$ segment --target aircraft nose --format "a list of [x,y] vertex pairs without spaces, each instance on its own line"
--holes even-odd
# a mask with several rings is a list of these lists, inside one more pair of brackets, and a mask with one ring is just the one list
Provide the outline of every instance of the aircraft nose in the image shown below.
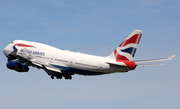
[[4,55],[6,56],[5,47],[3,50]]
[[8,53],[6,52],[8,52],[6,48],[7,48],[6,46],[3,50],[4,55],[7,56],[8,56]]

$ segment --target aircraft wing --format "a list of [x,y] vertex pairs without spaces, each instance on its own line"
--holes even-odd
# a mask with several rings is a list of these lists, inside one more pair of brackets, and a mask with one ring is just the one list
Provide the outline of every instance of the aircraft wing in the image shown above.
[[150,62],[162,61],[167,60],[171,60],[177,55],[175,54],[167,58],[155,59],[145,60],[133,61],[137,64]]
[[46,72],[49,71],[55,71],[53,72],[63,73],[60,71],[62,70],[58,68],[50,65],[44,62],[37,60],[31,60],[31,63],[37,67],[39,68],[43,68]]

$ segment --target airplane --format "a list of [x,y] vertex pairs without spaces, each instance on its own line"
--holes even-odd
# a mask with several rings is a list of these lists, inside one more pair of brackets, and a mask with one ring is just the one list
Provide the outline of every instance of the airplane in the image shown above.
[[29,70],[29,66],[35,67],[39,69],[43,69],[53,80],[55,76],[58,79],[62,79],[63,76],[66,79],[72,79],[72,75],[76,74],[88,76],[92,76],[120,72],[127,72],[133,70],[138,66],[144,66],[159,65],[157,64],[141,64],[144,63],[151,62],[168,60],[172,60],[176,55],[176,54],[173,55],[168,58],[155,59],[147,60],[133,61],[134,56],[142,35],[143,31],[139,30],[134,30],[112,53],[108,56],[105,57],[86,54],[81,53],[77,52],[72,52],[67,50],[63,50],[44,44],[40,43],[21,40],[15,40],[8,45],[3,49],[3,52],[8,59],[7,61],[8,61],[6,65],[8,69],[14,70],[18,72],[28,72]]

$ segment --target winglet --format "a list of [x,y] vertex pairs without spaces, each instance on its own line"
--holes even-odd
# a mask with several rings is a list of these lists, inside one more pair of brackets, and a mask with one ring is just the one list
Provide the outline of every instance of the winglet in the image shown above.
[[168,58],[168,60],[172,60],[176,55],[176,54],[173,55]]

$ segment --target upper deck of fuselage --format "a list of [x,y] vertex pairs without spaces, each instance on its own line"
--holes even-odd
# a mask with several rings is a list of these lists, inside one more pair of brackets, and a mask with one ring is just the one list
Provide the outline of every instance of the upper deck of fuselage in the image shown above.
[[83,58],[85,59],[89,58],[100,59],[105,57],[98,56],[87,54],[82,53],[78,52],[75,52],[67,50],[62,50],[58,48],[45,44],[37,42],[34,42],[22,40],[14,40],[12,43],[13,46],[17,44],[25,44],[26,46],[27,47],[22,47],[22,48],[38,50],[39,51],[48,53],[50,56],[50,54],[53,55],[63,55],[67,56],[67,55],[71,57],[71,58],[75,57],[73,58]]
[[20,40],[15,40],[11,43],[13,43],[13,46],[19,44],[21,44],[25,45],[20,47],[27,47],[28,49],[28,47],[36,49],[45,50],[52,50],[50,51],[55,50],[61,50],[59,49],[54,47],[46,44],[35,42]]

